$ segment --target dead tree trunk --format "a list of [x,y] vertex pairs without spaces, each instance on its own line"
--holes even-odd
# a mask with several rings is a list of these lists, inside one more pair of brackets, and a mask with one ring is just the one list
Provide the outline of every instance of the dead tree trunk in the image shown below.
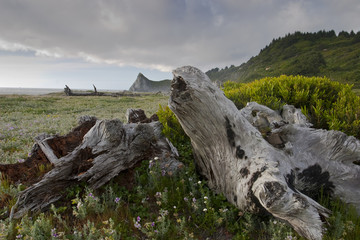
[[64,91],[67,97],[68,96],[72,96],[72,92],[70,88],[66,85],[65,86]]
[[[186,133],[191,139],[196,163],[201,172],[208,180],[209,186],[214,190],[225,195],[230,202],[243,210],[257,211],[261,209],[268,211],[274,216],[287,222],[300,234],[310,239],[322,239],[323,223],[330,212],[315,201],[310,197],[319,193],[321,188],[330,192],[347,202],[353,203],[360,210],[360,190],[358,186],[360,179],[360,167],[352,162],[360,160],[360,142],[354,138],[339,132],[310,129],[300,112],[288,106],[284,111],[282,116],[264,106],[252,103],[240,111],[236,107],[230,100],[225,97],[223,92],[212,84],[208,77],[198,69],[189,66],[173,70],[174,77],[169,104],[171,109],[177,117]],[[269,129],[265,140],[260,130]]]
[[[29,211],[41,211],[62,197],[66,188],[84,181],[93,189],[101,187],[121,172],[132,168],[141,161],[158,157],[160,166],[164,170],[173,172],[183,166],[177,159],[177,151],[167,139],[161,135],[162,127],[161,122],[148,120],[147,123],[132,123],[124,124],[119,120],[97,120],[92,117],[84,117],[80,126],[64,137],[43,135],[37,138],[37,143],[34,147],[32,156],[23,163],[19,164],[0,165],[0,171],[7,176],[9,180],[34,183],[33,175],[24,176],[18,171],[35,173],[37,164],[51,163],[53,168],[35,183],[19,194],[17,202],[11,211],[10,218],[19,218]],[[140,110],[129,111],[128,118],[134,120],[133,114]]]

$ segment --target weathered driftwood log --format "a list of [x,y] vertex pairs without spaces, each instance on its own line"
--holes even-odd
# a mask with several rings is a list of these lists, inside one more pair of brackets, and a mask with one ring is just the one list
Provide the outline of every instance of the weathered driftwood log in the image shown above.
[[[83,117],[80,126],[74,129],[71,133],[64,137],[54,136],[41,136],[37,138],[32,157],[26,160],[23,167],[26,168],[26,166],[32,163],[50,161],[54,168],[47,173],[37,182],[20,193],[16,204],[11,211],[10,218],[19,218],[29,211],[40,211],[45,209],[51,204],[63,197],[63,191],[68,187],[85,180],[92,189],[97,189],[105,184],[121,172],[132,168],[138,163],[143,160],[153,159],[157,156],[161,168],[168,172],[173,172],[182,167],[182,164],[176,160],[178,154],[176,150],[168,140],[161,135],[162,127],[160,122],[156,121],[144,123],[132,123],[124,124],[119,120],[97,120],[92,117]],[[3,174],[7,175],[11,181],[25,181],[14,173],[14,169],[19,169],[19,164],[13,164],[11,165],[1,165],[0,170]],[[138,112],[129,110],[129,118],[134,119],[131,113]]]
[[64,92],[67,96],[102,96],[106,95],[106,94],[102,92],[98,92],[95,86],[96,85],[93,85],[94,91],[95,92],[75,92],[70,89],[67,85],[65,85]]
[[[222,91],[213,85],[207,76],[199,70],[193,67],[188,66],[179,68],[173,71],[174,76],[169,104],[171,109],[177,117],[186,133],[191,139],[196,163],[200,171],[208,180],[209,186],[214,190],[225,195],[229,201],[241,209],[251,211],[266,210],[274,216],[287,222],[300,234],[310,239],[322,239],[323,229],[323,223],[330,212],[310,197],[318,194],[321,188],[330,192],[347,202],[353,203],[360,210],[360,167],[352,162],[360,160],[360,145],[359,141],[340,132],[311,129],[301,113],[290,107],[285,108],[282,116],[268,108],[254,103],[249,104],[245,109],[239,111],[231,101],[227,99]],[[267,142],[262,135],[266,135]]]

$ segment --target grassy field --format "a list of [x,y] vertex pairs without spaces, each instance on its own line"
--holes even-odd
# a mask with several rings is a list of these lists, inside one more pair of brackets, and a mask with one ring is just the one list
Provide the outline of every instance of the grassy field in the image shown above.
[[[189,140],[183,139],[175,144],[185,165],[185,169],[177,175],[169,176],[164,174],[152,159],[143,162],[135,171],[131,187],[120,185],[128,175],[121,175],[99,190],[94,192],[83,184],[64,190],[64,199],[44,213],[27,215],[18,220],[10,221],[8,215],[16,200],[16,194],[25,187],[21,185],[11,184],[4,178],[0,178],[0,202],[4,206],[0,211],[0,239],[199,239],[303,239],[286,224],[270,216],[259,216],[240,211],[229,204],[223,196],[213,193],[207,186],[206,181],[196,173]],[[0,96],[0,163],[16,163],[26,159],[34,142],[33,138],[43,132],[51,134],[66,134],[77,125],[77,119],[84,115],[91,115],[101,119],[109,119],[118,118],[124,122],[127,108],[143,108],[148,116],[159,110],[159,104],[166,106],[169,97],[160,95],[151,95],[139,97],[69,97],[54,94],[40,97],[24,96]],[[360,220],[353,208],[322,195],[320,202],[333,211],[327,226],[328,232],[323,239],[360,239]]]
[[96,97],[92,96],[80,97],[69,97],[56,94],[52,94],[44,96],[0,96],[0,163],[13,163],[26,158],[34,142],[33,138],[42,133],[54,134],[58,134],[62,135],[68,133],[73,127],[77,126],[78,118],[84,115],[96,116],[99,119],[112,119],[117,118],[125,122],[125,113],[128,108],[143,108],[149,117],[159,109],[159,104],[166,106],[169,97],[161,95],[148,95],[140,97]]

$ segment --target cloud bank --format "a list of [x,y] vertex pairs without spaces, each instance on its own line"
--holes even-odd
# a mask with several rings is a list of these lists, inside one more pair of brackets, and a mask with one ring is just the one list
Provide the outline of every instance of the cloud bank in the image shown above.
[[232,64],[238,65],[255,55],[273,39],[295,31],[313,32],[321,30],[350,31],[359,31],[360,14],[360,2],[356,0],[250,0],[157,0],[153,1],[139,0],[66,0],[62,1],[52,0],[0,0],[0,51],[31,51],[37,56],[57,58],[80,58],[89,62],[170,71],[176,67],[184,65],[194,65],[206,70],[216,66],[221,67]]

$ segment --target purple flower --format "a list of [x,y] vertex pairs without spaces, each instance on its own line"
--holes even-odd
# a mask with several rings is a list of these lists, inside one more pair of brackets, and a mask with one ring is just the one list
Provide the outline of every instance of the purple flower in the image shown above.
[[194,198],[192,200],[194,204],[196,202],[196,198]]
[[138,215],[137,217],[137,222],[140,222],[141,220],[141,219]]
[[51,229],[51,233],[54,238],[55,236],[55,238],[59,236],[56,232],[56,228],[52,228],[54,229]]
[[23,237],[20,233],[19,235],[16,236],[16,239],[19,239]]
[[115,203],[118,203],[120,200],[120,198],[118,197],[115,198]]
[[166,175],[166,171],[164,170],[161,171],[162,176],[165,176]]
[[91,193],[89,193],[89,197],[95,198],[93,197],[95,196]]
[[21,163],[25,162],[25,160],[23,159],[18,159],[18,162]]
[[184,201],[188,202],[188,198],[186,197],[184,197]]
[[153,228],[155,226],[155,222],[152,222],[151,225]]

